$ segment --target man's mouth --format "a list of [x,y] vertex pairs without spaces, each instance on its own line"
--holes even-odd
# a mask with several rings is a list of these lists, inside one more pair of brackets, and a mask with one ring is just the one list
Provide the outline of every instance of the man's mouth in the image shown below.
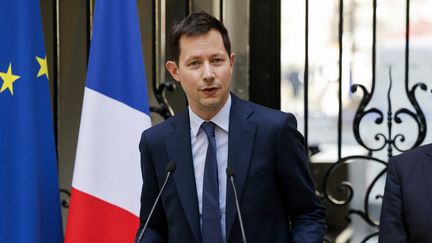
[[201,89],[203,93],[207,94],[208,95],[213,95],[217,92],[218,88],[216,87],[205,87],[207,88],[203,88]]

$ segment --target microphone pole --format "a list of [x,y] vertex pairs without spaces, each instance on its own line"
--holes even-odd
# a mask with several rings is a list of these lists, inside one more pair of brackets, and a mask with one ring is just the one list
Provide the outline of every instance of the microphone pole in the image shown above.
[[240,210],[240,208],[237,193],[236,188],[234,182],[234,178],[235,174],[233,168],[230,166],[228,166],[226,170],[227,177],[228,177],[231,182],[232,187],[234,192],[236,207],[238,215],[240,226],[241,231],[242,235],[242,242],[245,243],[246,243],[246,239],[243,222]]
[[167,164],[167,165],[166,169],[167,173],[165,180],[156,199],[148,216],[144,226],[142,230],[139,235],[137,243],[140,243],[144,234],[145,230],[147,227],[152,215],[159,200],[161,195],[162,194],[169,179],[171,175],[175,172],[176,166],[175,162],[171,161]]

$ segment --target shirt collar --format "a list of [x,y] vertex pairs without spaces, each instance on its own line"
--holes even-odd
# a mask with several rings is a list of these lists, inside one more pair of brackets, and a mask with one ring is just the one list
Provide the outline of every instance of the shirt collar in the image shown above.
[[[214,123],[220,128],[226,132],[228,132],[229,128],[229,119],[231,104],[231,96],[229,93],[229,96],[226,102],[220,111],[210,120]],[[197,136],[200,129],[201,124],[205,121],[193,112],[189,105],[188,109],[189,109],[190,126],[192,135]]]

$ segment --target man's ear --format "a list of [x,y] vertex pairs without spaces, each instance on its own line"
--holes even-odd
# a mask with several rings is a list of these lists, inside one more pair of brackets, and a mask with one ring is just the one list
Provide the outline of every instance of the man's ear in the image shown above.
[[167,61],[166,64],[166,68],[171,75],[176,81],[180,81],[179,78],[178,73],[178,69],[177,64],[173,61]]
[[232,72],[235,60],[235,53],[231,53],[229,57],[230,61],[231,72]]

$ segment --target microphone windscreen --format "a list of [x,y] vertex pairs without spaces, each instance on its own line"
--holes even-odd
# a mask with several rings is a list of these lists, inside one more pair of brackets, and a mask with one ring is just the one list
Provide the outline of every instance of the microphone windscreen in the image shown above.
[[169,172],[174,173],[174,172],[176,168],[176,163],[172,161],[171,161],[167,164],[166,171]]
[[226,169],[226,173],[228,177],[234,177],[235,176],[234,169],[230,166],[229,165]]

